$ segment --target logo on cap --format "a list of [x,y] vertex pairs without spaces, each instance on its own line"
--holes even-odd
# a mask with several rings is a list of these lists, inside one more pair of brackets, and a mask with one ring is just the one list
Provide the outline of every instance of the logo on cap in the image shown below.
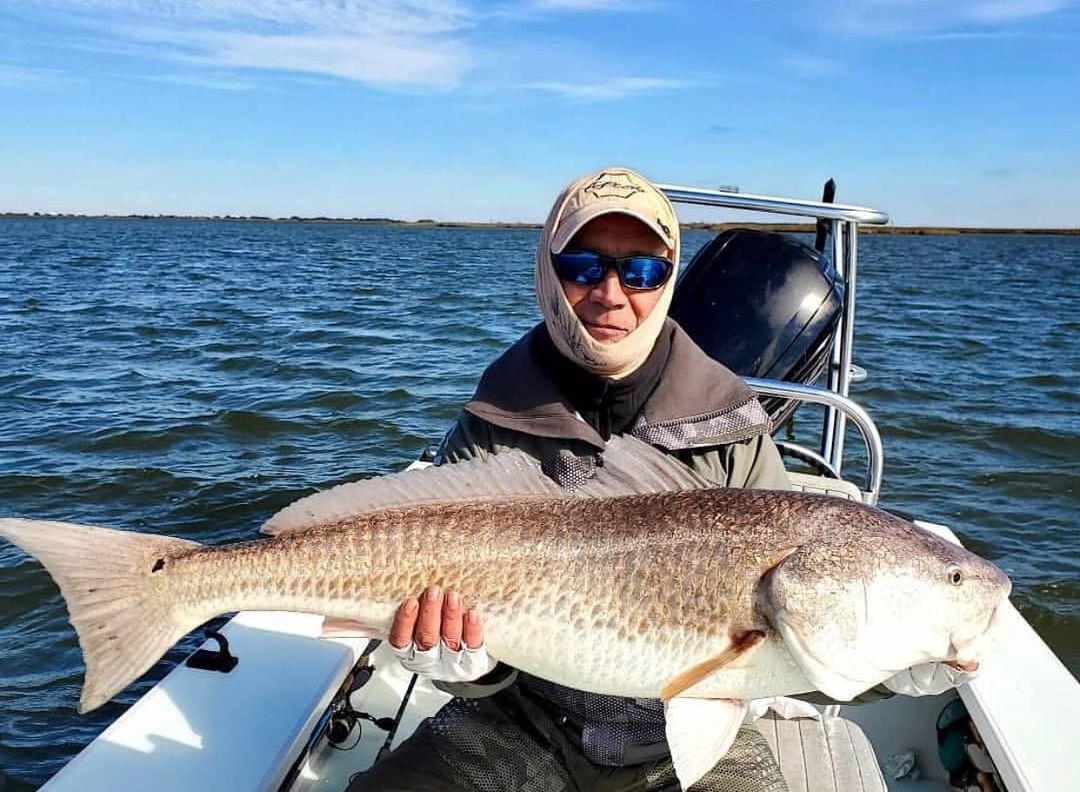
[[644,187],[632,180],[629,174],[603,171],[593,181],[582,188],[583,192],[587,192],[598,198],[617,198],[624,199],[645,191]]

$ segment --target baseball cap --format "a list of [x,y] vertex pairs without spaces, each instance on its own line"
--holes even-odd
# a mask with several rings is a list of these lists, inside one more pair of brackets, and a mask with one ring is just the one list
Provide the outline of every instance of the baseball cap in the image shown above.
[[593,219],[605,214],[616,213],[634,217],[654,231],[671,250],[677,247],[678,221],[670,201],[649,181],[633,171],[623,168],[608,168],[586,177],[571,187],[566,197],[562,215],[551,241],[550,249],[551,253],[561,253],[577,232]]

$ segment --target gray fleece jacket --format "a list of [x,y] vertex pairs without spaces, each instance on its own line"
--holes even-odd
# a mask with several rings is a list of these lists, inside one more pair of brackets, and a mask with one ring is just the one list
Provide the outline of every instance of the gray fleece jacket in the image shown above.
[[[722,486],[785,489],[789,488],[782,460],[771,438],[769,417],[749,388],[736,375],[707,356],[676,323],[669,319],[663,332],[671,333],[670,352],[656,385],[639,412],[629,433],[681,459],[698,473]],[[574,469],[572,461],[591,457],[604,448],[604,439],[577,414],[548,371],[534,356],[533,337],[544,328],[538,324],[485,370],[476,392],[440,447],[436,462],[456,462],[516,447],[544,462],[546,472],[565,485],[582,471]],[[664,756],[662,707],[659,701],[587,694],[522,674],[518,680],[562,713],[564,722],[577,724],[586,755],[598,764],[621,765]],[[436,683],[454,696],[471,697],[490,695],[514,682],[518,673],[502,664],[487,676],[473,683]]]
[[[720,486],[787,489],[787,480],[782,461],[769,433],[769,417],[751,390],[740,378],[705,354],[675,322],[669,319],[664,331],[672,333],[669,357],[655,388],[643,407],[629,433],[679,458],[702,475]],[[541,324],[521,338],[484,372],[475,394],[441,445],[437,461],[454,462],[516,447],[543,461],[567,451],[584,457],[603,449],[604,439],[580,417],[533,354],[532,337],[543,329]]]

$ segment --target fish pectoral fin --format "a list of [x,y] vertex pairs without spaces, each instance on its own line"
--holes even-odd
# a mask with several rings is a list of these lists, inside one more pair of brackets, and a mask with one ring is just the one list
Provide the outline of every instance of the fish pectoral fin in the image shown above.
[[379,638],[385,637],[385,629],[381,630],[375,626],[352,619],[326,616],[324,620],[321,634],[322,638],[348,637]]
[[718,655],[688,668],[669,680],[662,689],[661,698],[665,701],[675,698],[722,667],[732,662],[757,646],[765,637],[765,632],[758,630],[751,630],[734,637],[730,646]]
[[704,699],[679,697],[664,702],[666,736],[676,776],[683,790],[687,790],[713,768],[728,751],[733,743],[747,711],[747,702],[741,700],[723,699]]

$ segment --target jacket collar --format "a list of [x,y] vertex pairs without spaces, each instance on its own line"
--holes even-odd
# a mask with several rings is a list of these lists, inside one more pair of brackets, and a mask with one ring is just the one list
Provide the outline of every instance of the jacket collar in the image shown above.
[[[662,332],[672,332],[671,350],[657,386],[645,404],[631,433],[639,438],[669,450],[727,444],[766,433],[770,428],[769,418],[752,391],[738,376],[712,359],[670,318]],[[545,330],[542,323],[532,329],[489,366],[481,378],[476,393],[463,409],[493,425],[534,436],[583,441],[601,450],[605,444],[601,436],[576,414],[547,369],[540,366],[533,352],[533,338]]]

